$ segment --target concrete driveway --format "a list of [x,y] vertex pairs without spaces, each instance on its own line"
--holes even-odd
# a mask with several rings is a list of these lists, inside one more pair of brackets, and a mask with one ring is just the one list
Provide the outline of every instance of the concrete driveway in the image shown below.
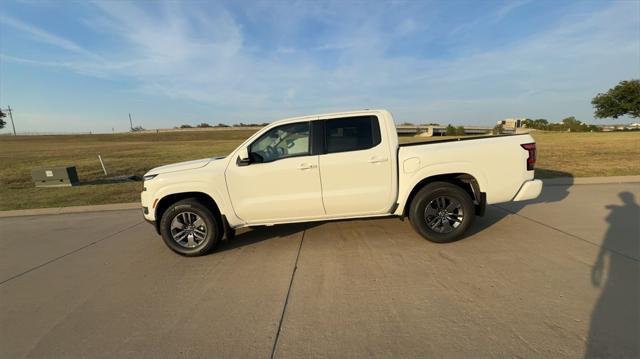
[[183,258],[168,250],[137,210],[9,218],[0,219],[0,357],[250,357],[254,358],[340,357],[525,357],[640,356],[640,227],[640,184],[546,186],[542,197],[532,203],[489,207],[486,217],[478,219],[467,239],[447,245],[432,244],[415,234],[408,223],[395,219],[347,221],[246,230],[205,258]]

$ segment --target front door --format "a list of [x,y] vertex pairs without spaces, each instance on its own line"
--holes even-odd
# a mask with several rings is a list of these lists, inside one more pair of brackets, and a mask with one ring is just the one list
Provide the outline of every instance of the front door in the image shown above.
[[257,223],[274,222],[321,217],[325,215],[322,199],[318,159],[318,155],[311,155],[310,123],[306,121],[281,125],[270,130],[254,141],[248,148],[250,163],[246,165],[240,165],[233,161],[228,166],[225,175],[232,204],[236,215],[248,223]]

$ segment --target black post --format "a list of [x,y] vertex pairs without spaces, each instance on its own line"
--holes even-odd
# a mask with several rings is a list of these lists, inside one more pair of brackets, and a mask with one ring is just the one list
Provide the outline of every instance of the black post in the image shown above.
[[14,135],[15,136],[16,136],[16,132],[13,118],[12,114],[12,110],[9,105],[7,111],[9,114],[9,115],[11,122]]

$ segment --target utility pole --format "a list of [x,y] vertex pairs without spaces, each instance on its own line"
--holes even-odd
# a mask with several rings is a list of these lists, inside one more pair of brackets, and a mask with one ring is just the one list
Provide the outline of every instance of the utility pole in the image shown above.
[[129,112],[130,127],[131,131],[133,131],[133,127],[132,122],[131,115]]
[[8,106],[6,111],[8,112],[9,116],[12,126],[14,136],[16,136],[16,132],[13,118],[12,113],[12,109]]

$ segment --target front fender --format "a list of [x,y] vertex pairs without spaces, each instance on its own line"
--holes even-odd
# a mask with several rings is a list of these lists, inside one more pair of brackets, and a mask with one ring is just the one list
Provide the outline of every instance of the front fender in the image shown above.
[[151,205],[148,216],[146,218],[153,221],[157,220],[156,215],[157,204],[161,202],[165,197],[172,195],[184,193],[201,193],[210,197],[216,204],[222,214],[230,213],[226,198],[220,190],[211,185],[211,183],[200,181],[189,181],[177,183],[173,183],[159,184],[156,190],[149,194],[150,196],[149,201]]

